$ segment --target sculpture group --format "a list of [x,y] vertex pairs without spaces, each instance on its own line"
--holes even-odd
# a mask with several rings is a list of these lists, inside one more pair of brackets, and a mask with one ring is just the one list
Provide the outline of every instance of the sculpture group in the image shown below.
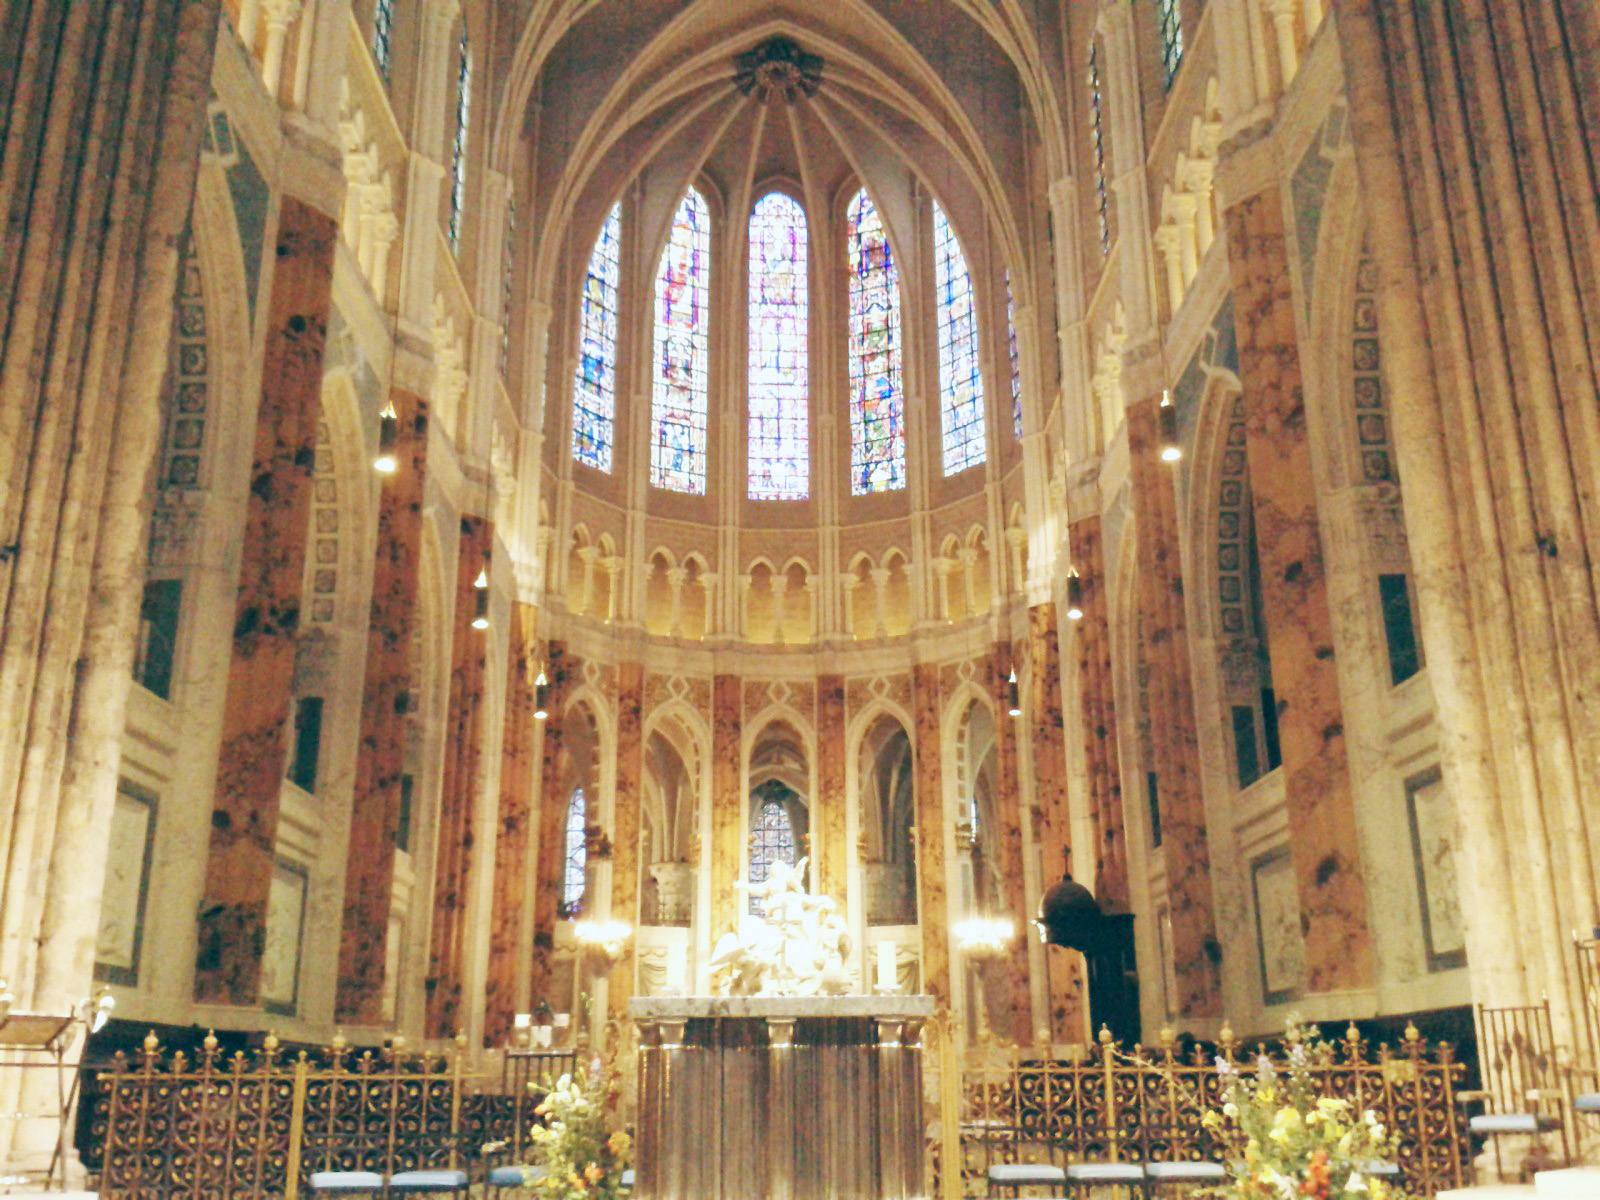
[[730,969],[729,994],[768,996],[836,995],[845,993],[850,987],[846,964],[852,946],[847,924],[830,897],[808,893],[803,882],[807,858],[792,867],[780,861],[772,864],[768,878],[757,884],[738,883],[735,887],[764,901],[763,916],[741,913],[738,932],[726,932],[717,940],[710,965],[712,972]]

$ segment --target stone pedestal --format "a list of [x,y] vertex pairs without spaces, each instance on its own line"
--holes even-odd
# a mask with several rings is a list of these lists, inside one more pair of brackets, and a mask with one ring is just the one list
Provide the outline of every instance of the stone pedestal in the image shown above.
[[639,1107],[635,1196],[642,1200],[754,1200],[911,1199],[925,1194],[920,1029],[933,1012],[932,996],[791,998],[737,997],[635,998],[628,1008],[639,1029]]

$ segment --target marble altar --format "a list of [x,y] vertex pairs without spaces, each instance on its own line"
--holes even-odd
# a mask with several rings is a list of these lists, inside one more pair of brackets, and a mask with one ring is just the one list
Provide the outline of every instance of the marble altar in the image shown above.
[[628,1009],[640,1032],[635,1196],[640,1200],[910,1200],[924,1195],[921,1030],[935,1009],[932,996],[848,996],[635,997]]

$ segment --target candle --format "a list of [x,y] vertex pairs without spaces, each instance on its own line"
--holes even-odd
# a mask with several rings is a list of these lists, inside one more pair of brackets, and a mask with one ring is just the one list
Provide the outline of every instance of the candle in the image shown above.
[[688,985],[688,966],[687,945],[682,943],[670,943],[666,948],[666,988],[669,993],[687,994],[689,990]]
[[894,990],[897,985],[896,950],[894,942],[885,940],[878,943],[877,950],[877,972],[876,985],[878,990],[886,992]]

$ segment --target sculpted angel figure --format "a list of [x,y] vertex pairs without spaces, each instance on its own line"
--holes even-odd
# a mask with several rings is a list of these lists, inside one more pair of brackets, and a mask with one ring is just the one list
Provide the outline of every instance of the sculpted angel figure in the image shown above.
[[808,893],[803,882],[807,858],[796,865],[774,862],[766,879],[758,883],[737,883],[735,888],[764,900],[764,916],[741,915],[738,932],[726,932],[717,942],[710,965],[713,972],[729,966],[734,970],[730,991],[739,995],[802,995],[842,993],[848,986],[844,963],[852,948],[848,928],[832,898]]

